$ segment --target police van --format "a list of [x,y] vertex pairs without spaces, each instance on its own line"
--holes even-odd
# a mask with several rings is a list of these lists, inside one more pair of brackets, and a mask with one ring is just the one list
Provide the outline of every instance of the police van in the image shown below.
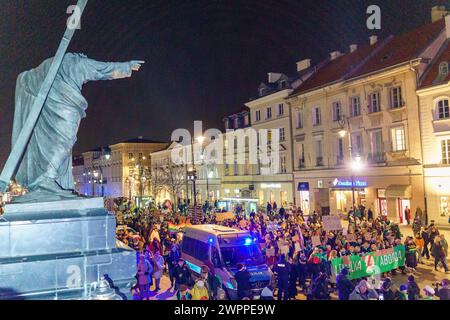
[[258,298],[262,290],[271,283],[273,274],[267,265],[258,245],[251,236],[249,232],[216,225],[195,225],[186,227],[181,246],[182,256],[195,276],[200,276],[202,264],[214,268],[214,274],[221,280],[223,288],[227,293],[230,299],[237,299],[237,284],[234,278],[234,274],[238,271],[236,266],[240,263],[244,264],[251,275],[250,281],[254,298]]

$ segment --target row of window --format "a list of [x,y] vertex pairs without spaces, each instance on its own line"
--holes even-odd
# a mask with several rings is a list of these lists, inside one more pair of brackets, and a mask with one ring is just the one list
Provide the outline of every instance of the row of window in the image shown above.
[[[287,163],[286,156],[280,156],[278,173],[280,174],[287,173]],[[246,158],[245,163],[242,167],[243,167],[243,175],[248,175],[252,174],[250,169],[251,165]],[[235,160],[234,165],[233,175],[237,176],[240,175],[241,171],[239,169],[239,165],[237,161],[238,160]],[[226,176],[230,176],[231,174],[230,169],[230,165],[225,163],[224,168],[224,175]],[[257,175],[261,174],[261,166],[258,159],[258,164],[255,165],[256,170],[255,173]],[[271,167],[270,163],[267,167]]]
[[[404,106],[404,103],[402,99],[401,87],[395,87],[390,89],[389,94],[390,108],[395,109]],[[380,91],[369,93],[368,97],[369,105],[368,104],[369,113],[381,112],[380,95]],[[358,95],[350,98],[349,105],[349,113],[351,117],[361,116],[361,103],[360,96]],[[332,103],[332,117],[333,121],[338,121],[342,119],[344,115],[343,105],[339,100]],[[321,109],[319,105],[312,108],[312,122],[314,126],[322,125]],[[304,124],[302,111],[297,111],[296,116],[296,128],[298,129],[303,128]]]
[[[284,115],[284,105],[285,104],[282,103],[278,104],[278,107],[277,112],[278,110],[277,116],[281,116]],[[272,107],[267,107],[266,110],[265,120],[268,120],[272,118]],[[261,121],[261,110],[257,110],[255,113],[255,122],[257,122]]]
[[[384,161],[384,145],[382,135],[382,129],[378,130],[374,130],[370,132],[370,149],[369,160],[376,162],[380,162]],[[405,130],[403,126],[401,127],[396,127],[391,129],[391,150],[394,152],[406,151]],[[355,133],[351,135],[352,151],[352,156],[363,156],[364,154],[363,138],[362,133]],[[314,149],[316,161],[316,166],[324,166],[323,160],[324,156],[323,149],[323,141],[321,137],[314,141]],[[344,139],[339,137],[336,142],[336,163],[339,165],[343,164],[344,156],[345,158]],[[304,143],[297,144],[297,153],[299,157],[298,167],[302,168],[305,164],[305,148]]]

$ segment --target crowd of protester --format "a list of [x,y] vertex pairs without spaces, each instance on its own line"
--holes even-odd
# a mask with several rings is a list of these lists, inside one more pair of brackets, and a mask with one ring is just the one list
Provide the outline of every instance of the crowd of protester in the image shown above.
[[[419,216],[414,219],[412,225],[413,237],[402,235],[399,226],[383,217],[374,217],[370,210],[360,207],[348,214],[348,227],[337,230],[325,230],[321,215],[315,212],[306,217],[299,209],[279,207],[274,203],[261,210],[249,212],[237,207],[234,219],[219,220],[218,216],[223,211],[207,204],[203,207],[204,211],[202,224],[217,224],[248,231],[259,244],[268,264],[277,279],[260,293],[260,299],[297,299],[301,293],[306,299],[317,300],[331,299],[333,291],[340,300],[364,300],[373,299],[396,300],[440,299],[448,300],[450,291],[448,278],[420,289],[416,281],[418,264],[433,257],[435,269],[448,273],[447,259],[448,245],[444,236],[433,223],[426,225]],[[194,300],[227,299],[227,294],[220,280],[206,264],[201,267],[201,276],[195,276],[181,257],[181,234],[170,229],[170,225],[190,224],[190,220],[182,210],[174,210],[169,206],[137,208],[130,202],[123,200],[115,205],[116,217],[118,221],[118,239],[138,251],[137,283],[132,291],[138,299],[149,299],[160,292],[160,279],[165,274],[170,279],[173,298],[181,300]],[[332,270],[332,259],[354,255],[363,256],[375,251],[394,248],[401,245],[405,246],[405,266],[382,273],[378,282],[371,278],[350,279],[349,269],[345,267],[337,274]],[[250,275],[244,264],[239,264],[235,277],[238,287],[239,299],[252,299],[250,287]],[[408,275],[407,282],[397,288],[391,279],[400,273]]]

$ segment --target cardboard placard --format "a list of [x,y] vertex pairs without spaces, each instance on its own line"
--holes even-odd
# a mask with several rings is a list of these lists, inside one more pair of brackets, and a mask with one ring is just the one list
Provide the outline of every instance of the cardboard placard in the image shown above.
[[356,235],[354,234],[348,234],[347,233],[346,238],[348,242],[352,242],[356,241]]
[[280,254],[285,254],[286,256],[289,252],[289,246],[285,245],[284,245],[279,248],[280,250]]
[[231,220],[235,218],[235,214],[232,212],[219,212],[221,213],[216,213],[216,221],[221,222],[225,220]]
[[312,236],[311,238],[313,247],[315,247],[321,245],[321,243],[320,236]]
[[323,226],[325,229],[330,231],[335,230],[342,230],[343,228],[342,229],[341,219],[337,216],[333,216],[329,215],[331,216],[323,216],[322,218]]
[[266,255],[267,257],[271,257],[275,256],[275,248],[271,247],[272,248],[267,248],[266,251]]
[[297,242],[294,244],[295,252],[300,252],[301,251],[301,247],[299,243]]

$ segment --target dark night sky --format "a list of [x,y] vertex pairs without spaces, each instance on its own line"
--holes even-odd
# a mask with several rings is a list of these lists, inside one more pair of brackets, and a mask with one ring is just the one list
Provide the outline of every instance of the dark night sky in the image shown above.
[[[175,128],[192,128],[194,120],[203,120],[206,127],[222,128],[221,117],[237,110],[251,97],[256,95],[256,88],[270,71],[292,74],[295,70],[295,61],[311,57],[314,63],[326,57],[329,52],[337,50],[347,52],[350,44],[367,42],[370,35],[375,34],[384,37],[392,33],[400,33],[430,21],[430,8],[440,0],[372,0],[321,0],[313,1],[291,0],[186,0],[182,1],[158,0],[90,0],[82,20],[82,29],[76,32],[69,51],[85,53],[92,58],[105,61],[146,60],[147,64],[131,79],[90,83],[82,90],[89,103],[88,116],[81,123],[75,153],[99,146],[142,135],[149,138],[167,141]],[[66,8],[77,0],[1,0],[0,23],[0,170],[10,149],[10,136],[14,104],[15,81],[19,73],[37,66],[45,59],[54,55],[65,28]],[[382,30],[374,32],[366,28],[366,8],[371,4],[378,4],[382,10]]]

